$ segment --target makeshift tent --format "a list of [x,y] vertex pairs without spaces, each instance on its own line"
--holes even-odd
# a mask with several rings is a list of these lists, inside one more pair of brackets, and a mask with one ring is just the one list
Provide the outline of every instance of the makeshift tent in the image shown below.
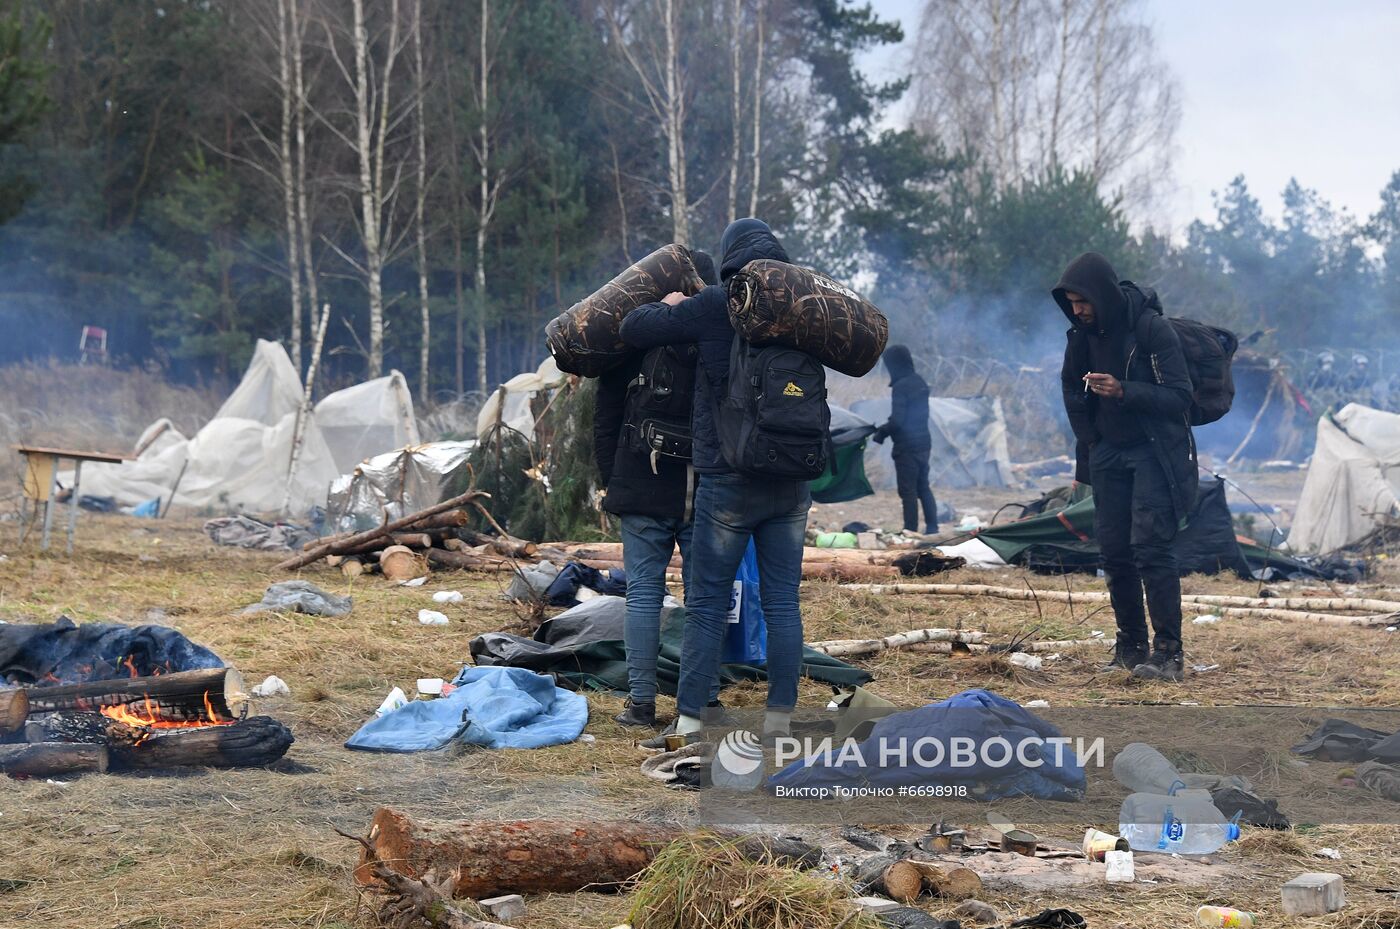
[[[1035,570],[1053,573],[1097,570],[1101,554],[1094,538],[1094,501],[1087,493],[1067,505],[1049,507],[1040,515],[980,530],[975,538],[1008,564],[1023,564]],[[1314,569],[1292,558],[1236,536],[1226,497],[1224,480],[1217,478],[1200,482],[1196,504],[1186,524],[1177,535],[1173,545],[1183,575],[1195,573],[1213,574],[1230,569],[1247,578],[1267,567],[1285,575],[1316,576]],[[1058,501],[1066,498],[1054,490],[1048,496]]]
[[[83,470],[82,488],[89,495],[114,497],[120,505],[133,506],[155,498],[170,500],[177,505],[233,512],[268,512],[280,510],[287,492],[292,449],[303,391],[297,372],[280,344],[259,339],[244,377],[216,414],[192,439],[186,439],[165,419],[147,428],[136,444],[136,459],[119,465],[89,464]],[[353,462],[387,449],[374,444],[391,436],[416,438],[410,399],[396,387],[403,377],[396,374],[353,387],[350,403],[334,393],[321,402],[337,429],[338,454],[332,451],[319,424],[319,405],[303,429],[302,446],[291,482],[290,506],[294,512],[324,503],[328,485],[340,474],[338,455]]]
[[851,501],[874,493],[865,471],[864,462],[869,436],[876,431],[876,426],[864,418],[843,407],[831,405],[830,433],[832,445],[832,453],[826,472],[808,485],[814,502],[826,504]]
[[[932,441],[930,460],[930,482],[937,487],[966,488],[976,486],[1007,487],[1014,484],[1007,441],[1006,426],[1000,398],[983,396],[963,398],[930,397],[930,430]],[[867,448],[865,467],[876,487],[892,490],[895,485],[891,442]],[[853,413],[875,424],[887,422],[892,402],[886,397],[857,401],[850,407]]]
[[1400,416],[1353,403],[1347,405],[1334,415],[1322,417],[1317,424],[1316,443],[1289,537],[1289,546],[1298,551],[1327,553],[1358,542],[1376,530],[1385,519],[1400,516]]
[[349,472],[368,457],[388,450],[420,445],[420,440],[411,395],[403,374],[396,370],[387,376],[364,382],[330,394],[314,406],[315,421],[340,473]]
[[553,392],[567,381],[568,376],[560,370],[552,357],[547,357],[535,371],[519,373],[496,389],[482,406],[477,419],[477,439],[485,441],[498,426],[515,431],[528,440],[534,437],[535,421],[542,411],[533,408],[532,401],[537,397],[552,396]]
[[327,521],[334,531],[360,531],[428,507],[449,497],[457,485],[465,482],[470,454],[476,445],[475,441],[461,442],[441,442],[410,446],[367,459],[336,479],[331,485],[327,501]]

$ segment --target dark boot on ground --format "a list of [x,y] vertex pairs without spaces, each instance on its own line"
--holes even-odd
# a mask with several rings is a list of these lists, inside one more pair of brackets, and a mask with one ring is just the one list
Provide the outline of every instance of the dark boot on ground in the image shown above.
[[613,717],[615,721],[624,726],[656,729],[656,707],[654,702],[645,703],[637,702],[628,697],[623,712]]
[[[667,738],[676,734],[679,719],[674,719],[655,736],[641,741],[639,747],[650,750],[667,750]],[[683,744],[688,745],[693,743],[705,741],[706,737],[702,730],[685,734]]]
[[1184,678],[1184,656],[1180,647],[1168,648],[1157,646],[1147,660],[1133,668],[1132,677],[1136,679],[1181,682]]
[[1145,644],[1125,643],[1120,636],[1114,647],[1114,653],[1110,662],[1100,668],[1100,672],[1110,672],[1120,670],[1131,671],[1148,660],[1148,650]]

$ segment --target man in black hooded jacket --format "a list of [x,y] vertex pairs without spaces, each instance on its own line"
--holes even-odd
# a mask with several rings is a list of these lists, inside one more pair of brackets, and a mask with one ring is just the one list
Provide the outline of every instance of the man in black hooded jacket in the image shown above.
[[[1128,668],[1137,679],[1183,680],[1182,622],[1179,570],[1172,543],[1179,526],[1193,505],[1197,486],[1196,453],[1188,418],[1194,392],[1180,343],[1154,292],[1120,279],[1104,256],[1088,252],[1072,261],[1051,293],[1071,324],[1062,369],[1062,391],[1068,417],[1077,441],[1076,480],[1091,484],[1095,503],[1095,530],[1118,628],[1113,667]],[[1143,599],[1144,589],[1154,634],[1150,655]]]
[[[678,716],[672,731],[691,740],[700,738],[706,704],[718,675],[735,575],[751,540],[757,553],[762,607],[767,633],[768,702],[763,725],[764,735],[787,735],[796,701],[802,651],[802,623],[798,598],[807,515],[812,500],[806,482],[737,473],[724,458],[715,421],[716,403],[727,388],[735,331],[730,324],[725,288],[709,286],[693,297],[673,292],[661,302],[634,309],[623,320],[619,335],[631,347],[644,349],[671,344],[695,344],[700,358],[692,420],[693,464],[698,476],[692,544],[692,589],[688,589],[677,698]],[[720,278],[723,283],[754,259],[790,260],[766,222],[746,217],[728,225],[720,240]],[[661,739],[641,743],[648,748],[664,743]]]
[[878,445],[888,437],[894,440],[892,454],[896,473],[897,491],[902,503],[904,531],[918,532],[918,512],[922,502],[926,534],[936,534],[938,530],[936,503],[929,484],[929,467],[931,444],[929,425],[929,387],[915,369],[909,349],[900,343],[887,347],[882,357],[891,379],[891,412],[888,421],[871,436]]

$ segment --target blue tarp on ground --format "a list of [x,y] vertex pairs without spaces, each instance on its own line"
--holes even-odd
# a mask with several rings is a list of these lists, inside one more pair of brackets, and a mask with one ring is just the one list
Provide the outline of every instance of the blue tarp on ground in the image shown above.
[[556,687],[550,677],[519,668],[503,667],[464,668],[453,682],[457,688],[451,695],[430,701],[416,701],[364,724],[346,743],[346,748],[386,752],[410,752],[440,749],[456,741],[492,748],[535,748],[572,742],[582,733],[588,718],[588,705],[584,696]]
[[[941,702],[889,716],[877,722],[866,739],[844,753],[840,745],[829,752],[794,762],[768,779],[769,788],[945,785],[966,787],[972,798],[989,800],[1018,796],[1067,801],[1082,801],[1087,779],[1071,745],[1057,753],[1053,743],[1039,744],[1062,736],[1058,729],[1008,699],[978,688],[960,693]],[[954,751],[962,738],[975,748],[973,763],[955,764]],[[992,739],[1004,739],[1012,749],[1011,763],[1000,765],[1001,747],[986,745]],[[921,740],[935,740],[945,747],[941,757],[931,742],[914,752],[913,748]],[[924,758],[928,763],[900,763],[900,758]],[[910,749],[901,753],[894,750],[902,744]],[[1025,743],[1022,755],[1015,753]]]

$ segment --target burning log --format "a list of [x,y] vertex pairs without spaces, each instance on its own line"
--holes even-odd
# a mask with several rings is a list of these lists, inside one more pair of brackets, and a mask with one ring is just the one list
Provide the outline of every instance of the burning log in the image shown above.
[[21,688],[13,689],[0,689],[0,734],[11,732],[15,731],[24,726],[28,713],[29,703],[27,690]]
[[149,737],[133,745],[113,745],[112,750],[113,767],[129,769],[156,769],[191,765],[217,767],[252,767],[269,765],[282,758],[295,739],[287,727],[271,717],[257,716],[239,722],[193,729],[154,729]]
[[214,668],[143,677],[98,681],[76,684],[26,688],[30,714],[68,710],[95,710],[101,707],[136,705],[172,719],[184,720],[209,718],[232,719],[246,711],[248,698],[241,675],[234,668]]
[[489,495],[478,491],[471,491],[394,521],[347,537],[327,541],[279,563],[276,567],[281,570],[296,570],[329,554],[343,554],[351,551],[358,546],[399,531],[410,530],[418,523],[468,504],[476,504],[479,499],[489,499]]
[[[431,872],[451,875],[450,896],[479,899],[509,893],[571,892],[587,888],[603,889],[618,886],[643,870],[660,850],[683,834],[681,827],[630,822],[577,822],[536,820],[509,822],[469,821],[450,823],[421,822],[383,806],[375,812],[364,851],[354,874],[358,884],[375,884],[373,861],[385,862],[397,872],[419,880]],[[813,864],[820,858],[820,850],[796,841],[766,836],[749,836],[738,844],[744,857]]]
[[9,745],[0,745],[0,771],[12,776],[44,777],[48,776],[93,771],[103,773],[108,770],[109,754],[106,745],[97,744],[53,742],[31,744]]

